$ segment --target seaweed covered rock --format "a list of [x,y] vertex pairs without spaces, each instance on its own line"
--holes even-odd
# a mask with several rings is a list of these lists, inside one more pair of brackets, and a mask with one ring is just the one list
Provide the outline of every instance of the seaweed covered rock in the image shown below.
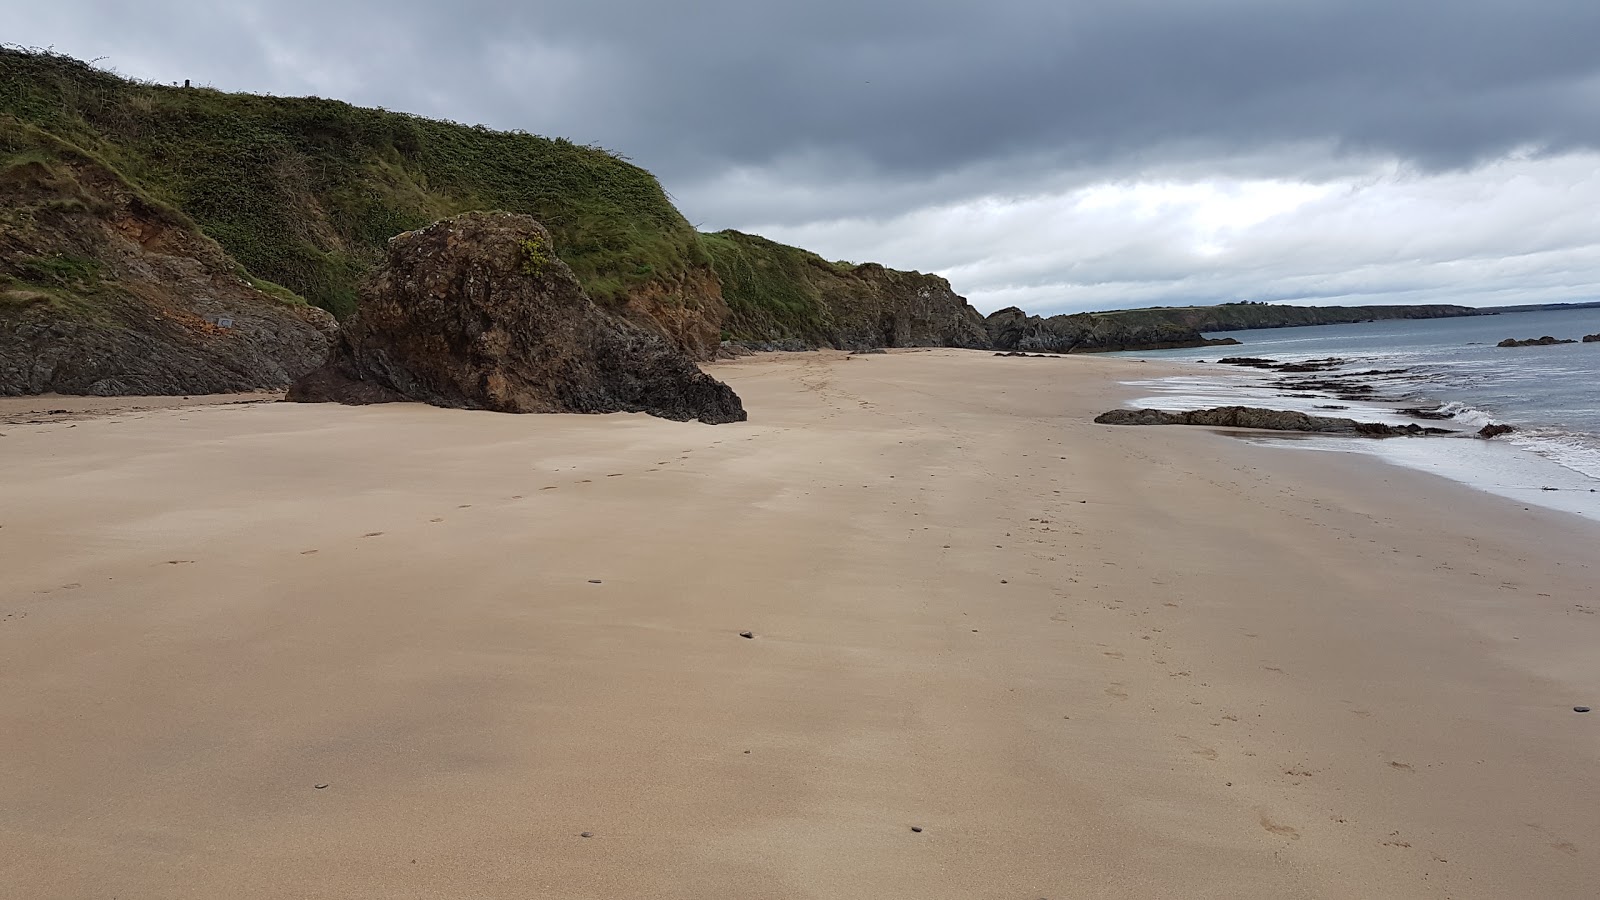
[[684,353],[655,332],[595,306],[568,268],[553,252],[549,232],[530,216],[502,213],[467,213],[391,239],[384,263],[362,288],[358,310],[341,328],[339,341],[325,366],[295,384],[288,399],[305,402],[369,403],[413,399],[438,406],[511,412],[643,412],[669,419],[723,423],[745,420],[746,414],[733,389],[701,372]]
[[1117,425],[1188,425],[1336,434],[1351,434],[1377,437],[1451,434],[1450,430],[1420,426],[1414,423],[1399,426],[1380,423],[1361,422],[1345,418],[1314,416],[1299,412],[1240,406],[1230,406],[1179,412],[1172,412],[1150,409],[1119,409],[1106,412],[1095,418],[1095,423]]
[[1570,339],[1558,339],[1552,336],[1547,335],[1539,338],[1521,339],[1507,338],[1495,345],[1500,348],[1511,348],[1541,346],[1547,346],[1575,343],[1578,342]]

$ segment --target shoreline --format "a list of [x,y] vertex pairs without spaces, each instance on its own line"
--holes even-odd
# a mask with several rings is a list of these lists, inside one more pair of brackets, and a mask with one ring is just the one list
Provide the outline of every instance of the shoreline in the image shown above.
[[[1459,434],[1445,436],[1370,438],[1302,434],[1238,432],[1237,436],[1250,442],[1287,449],[1358,454],[1376,458],[1386,463],[1433,475],[1499,497],[1600,522],[1600,479],[1545,456],[1520,433],[1485,441],[1475,435],[1476,429],[1493,420],[1477,412],[1466,419],[1436,421],[1420,418],[1421,424],[1459,428]],[[1397,425],[1419,422],[1419,417],[1404,411],[1418,402],[1414,399],[1314,397],[1286,393],[1256,369],[1155,358],[1149,360],[1171,373],[1126,383],[1131,393],[1123,405],[1177,411],[1223,405],[1239,405],[1288,410]],[[1433,399],[1443,410],[1452,406],[1473,412],[1459,402]]]
[[1570,708],[1596,704],[1594,526],[1346,454],[1288,454],[1196,428],[1117,428],[1088,421],[1126,398],[1148,364],[1115,358],[999,359],[984,350],[752,356],[706,367],[745,397],[750,422],[713,426],[628,415],[513,416],[418,406],[221,405],[4,428],[0,495],[0,678],[0,881],[41,900],[107,893],[136,896],[821,897],[1586,897],[1600,876],[1590,805],[1596,720]]

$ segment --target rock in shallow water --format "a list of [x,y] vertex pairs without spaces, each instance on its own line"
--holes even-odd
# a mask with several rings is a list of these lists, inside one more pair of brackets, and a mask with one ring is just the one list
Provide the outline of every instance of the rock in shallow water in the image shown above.
[[1500,348],[1508,348],[1555,345],[1576,343],[1578,342],[1570,339],[1558,339],[1548,335],[1533,339],[1520,339],[1508,338],[1495,345]]
[[1126,425],[1188,425],[1261,429],[1267,430],[1374,436],[1436,435],[1454,433],[1445,429],[1423,427],[1413,423],[1401,426],[1359,422],[1352,419],[1314,416],[1299,412],[1237,406],[1173,412],[1150,409],[1117,409],[1102,414],[1093,421],[1099,424]]
[[326,364],[297,382],[289,392],[290,401],[362,404],[415,400],[438,406],[523,413],[584,412],[642,412],[679,421],[694,419],[714,424],[746,420],[746,414],[734,390],[707,375],[660,334],[597,307],[585,293],[568,267],[554,255],[549,233],[531,217],[502,213],[467,213],[391,239],[386,260],[363,288],[358,312],[347,321]]

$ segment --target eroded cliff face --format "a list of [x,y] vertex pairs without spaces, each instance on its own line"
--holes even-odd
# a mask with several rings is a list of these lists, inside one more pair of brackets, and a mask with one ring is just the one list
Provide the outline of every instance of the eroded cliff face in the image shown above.
[[870,262],[856,267],[823,294],[823,301],[829,308],[831,321],[827,333],[828,342],[838,349],[866,349],[880,347],[960,347],[984,350],[991,345],[981,317],[941,276],[894,270]]
[[733,230],[704,236],[729,312],[724,328],[732,339],[750,346],[827,347],[841,349],[863,349],[881,347],[989,347],[981,316],[940,276],[889,269],[874,263],[857,265],[828,261],[808,251]]
[[552,235],[531,217],[504,213],[467,213],[391,239],[385,260],[361,290],[358,311],[345,322],[329,362],[297,383],[288,394],[292,401],[362,403],[414,400],[445,407],[520,413],[579,412],[643,412],[670,419],[725,423],[747,418],[738,397],[729,387],[701,372],[687,356],[654,330],[597,306],[554,251]]
[[721,285],[710,265],[693,267],[680,275],[660,277],[629,289],[621,312],[629,318],[659,332],[692,359],[705,362],[716,357],[729,312],[722,296]]
[[0,394],[168,395],[231,392],[284,387],[323,361],[334,329],[333,317],[280,290],[249,281],[236,263],[178,213],[146,197],[97,160],[51,138],[12,124],[0,127],[0,148],[9,151],[0,170]]

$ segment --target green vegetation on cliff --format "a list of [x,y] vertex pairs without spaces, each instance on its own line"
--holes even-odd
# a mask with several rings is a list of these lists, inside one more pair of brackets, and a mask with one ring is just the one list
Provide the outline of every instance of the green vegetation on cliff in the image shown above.
[[551,230],[559,253],[598,301],[618,303],[649,285],[667,296],[683,290],[686,274],[710,263],[699,238],[650,173],[605,150],[527,134],[500,132],[316,98],[278,98],[133,82],[64,56],[0,48],[0,169],[40,155],[30,129],[45,132],[104,162],[138,188],[191,218],[254,276],[275,282],[342,316],[354,308],[356,283],[374,265],[387,238],[446,216],[472,209],[501,209],[534,215]]
[[1131,326],[1169,324],[1201,332],[1209,332],[1317,325],[1344,324],[1378,320],[1440,318],[1479,315],[1480,311],[1471,307],[1437,304],[1428,305],[1332,306],[1301,306],[1261,303],[1230,303],[1212,306],[1178,307],[1158,307],[1098,312],[1091,315]]
[[730,230],[701,236],[721,285],[730,313],[725,329],[732,338],[743,340],[778,340],[791,339],[811,342],[822,340],[828,323],[820,282],[836,280],[851,268],[846,264],[829,262],[808,251]]
[[795,342],[848,349],[918,346],[987,347],[990,343],[981,317],[937,275],[893,270],[871,263],[830,262],[813,253],[750,234],[729,230],[703,236],[729,310],[725,330],[733,339],[750,342]]

